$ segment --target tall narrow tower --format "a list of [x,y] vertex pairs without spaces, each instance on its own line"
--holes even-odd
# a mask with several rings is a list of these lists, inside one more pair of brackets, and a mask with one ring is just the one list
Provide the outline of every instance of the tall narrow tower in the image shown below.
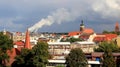
[[84,25],[83,21],[82,19],[80,26],[80,31],[83,31],[85,26]]
[[119,32],[119,24],[120,23],[116,22],[115,27],[115,32]]
[[26,34],[25,43],[25,48],[30,49],[31,49],[30,38],[29,32],[27,28]]

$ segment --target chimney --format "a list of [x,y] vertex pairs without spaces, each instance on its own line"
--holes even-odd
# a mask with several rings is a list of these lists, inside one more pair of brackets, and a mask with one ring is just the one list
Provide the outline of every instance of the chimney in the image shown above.
[[27,28],[25,40],[25,48],[30,49],[31,49],[30,38],[29,32]]

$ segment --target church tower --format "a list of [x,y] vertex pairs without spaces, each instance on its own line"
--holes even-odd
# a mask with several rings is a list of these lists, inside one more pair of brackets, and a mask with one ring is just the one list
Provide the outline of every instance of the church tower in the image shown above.
[[83,31],[85,26],[84,25],[83,21],[82,19],[80,26],[80,31]]
[[119,24],[120,23],[116,22],[115,27],[115,32],[119,32]]
[[27,28],[25,40],[25,48],[30,49],[31,49],[30,38],[29,32]]

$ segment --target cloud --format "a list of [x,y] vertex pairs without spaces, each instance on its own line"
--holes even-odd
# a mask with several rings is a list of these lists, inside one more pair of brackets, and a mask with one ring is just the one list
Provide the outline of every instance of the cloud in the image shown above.
[[47,18],[43,18],[37,23],[28,29],[32,32],[35,32],[33,31],[38,32],[36,31],[44,26],[50,26],[55,23],[60,24],[64,22],[68,22],[69,20],[69,22],[75,20],[79,15],[74,14],[74,12],[71,12],[66,9],[62,8],[57,10],[53,12],[52,13],[52,14],[47,16]]
[[106,19],[111,18],[117,18],[117,20],[120,16],[120,0],[101,0],[97,1],[94,1],[96,2],[92,4],[94,5],[92,6],[94,11],[100,14],[101,14],[102,19],[103,18],[108,18]]
[[[75,23],[80,24],[80,20],[88,21],[84,23],[89,27],[94,27],[96,29],[93,23],[97,24],[95,25],[100,25],[99,27],[103,26],[101,25],[107,23],[111,24],[109,26],[113,25],[114,23],[114,22],[118,21],[119,23],[120,11],[120,1],[118,0],[85,0],[0,0],[0,20],[1,25],[5,25],[9,24],[9,25],[5,27],[9,27],[9,29],[20,30],[20,29],[24,31],[24,29],[30,25],[30,26],[35,24],[41,20],[43,18],[48,18],[48,14],[50,17],[51,15],[53,16],[55,11],[60,9],[63,8],[69,13],[65,13],[65,16],[63,15],[65,17],[67,18],[67,20],[62,21],[60,20],[65,19],[62,17],[59,18],[59,19],[56,17],[63,14],[59,14],[55,15],[55,17],[57,21],[55,23],[57,22],[58,23],[62,22],[60,26],[63,26],[61,25],[65,23],[63,22]],[[63,28],[72,29],[67,27],[71,27],[69,24]],[[21,19],[17,19],[16,17],[22,17]],[[48,31],[51,29],[52,30],[53,28],[49,26],[49,30]],[[56,27],[60,24],[55,24],[56,26],[54,27]],[[97,29],[99,29],[98,26]],[[108,27],[107,27],[107,28],[111,29]],[[69,18],[70,20],[68,21]],[[77,19],[77,23],[76,21]],[[69,16],[71,17],[68,17]],[[54,23],[53,24],[54,26]],[[16,27],[18,28],[15,28]]]
[[20,30],[25,26],[23,25],[19,23],[19,24],[14,22],[17,20],[17,21],[22,19],[20,18],[22,17],[17,17],[15,18],[4,18],[6,19],[2,18],[0,20],[0,26],[2,29],[5,28],[8,30],[15,31],[17,30],[15,29]]

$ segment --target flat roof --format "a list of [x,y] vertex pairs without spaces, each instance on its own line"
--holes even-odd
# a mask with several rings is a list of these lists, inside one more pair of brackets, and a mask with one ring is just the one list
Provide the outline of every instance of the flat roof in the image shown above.
[[88,61],[88,64],[100,64],[100,62],[98,61]]
[[74,43],[81,44],[96,44],[94,42],[88,41],[82,41],[80,42],[76,42]]
[[[48,60],[49,63],[65,63],[67,61],[65,60]],[[88,64],[100,64],[100,62],[98,61],[88,61]]]
[[49,63],[65,63],[67,61],[65,60],[48,60]]

